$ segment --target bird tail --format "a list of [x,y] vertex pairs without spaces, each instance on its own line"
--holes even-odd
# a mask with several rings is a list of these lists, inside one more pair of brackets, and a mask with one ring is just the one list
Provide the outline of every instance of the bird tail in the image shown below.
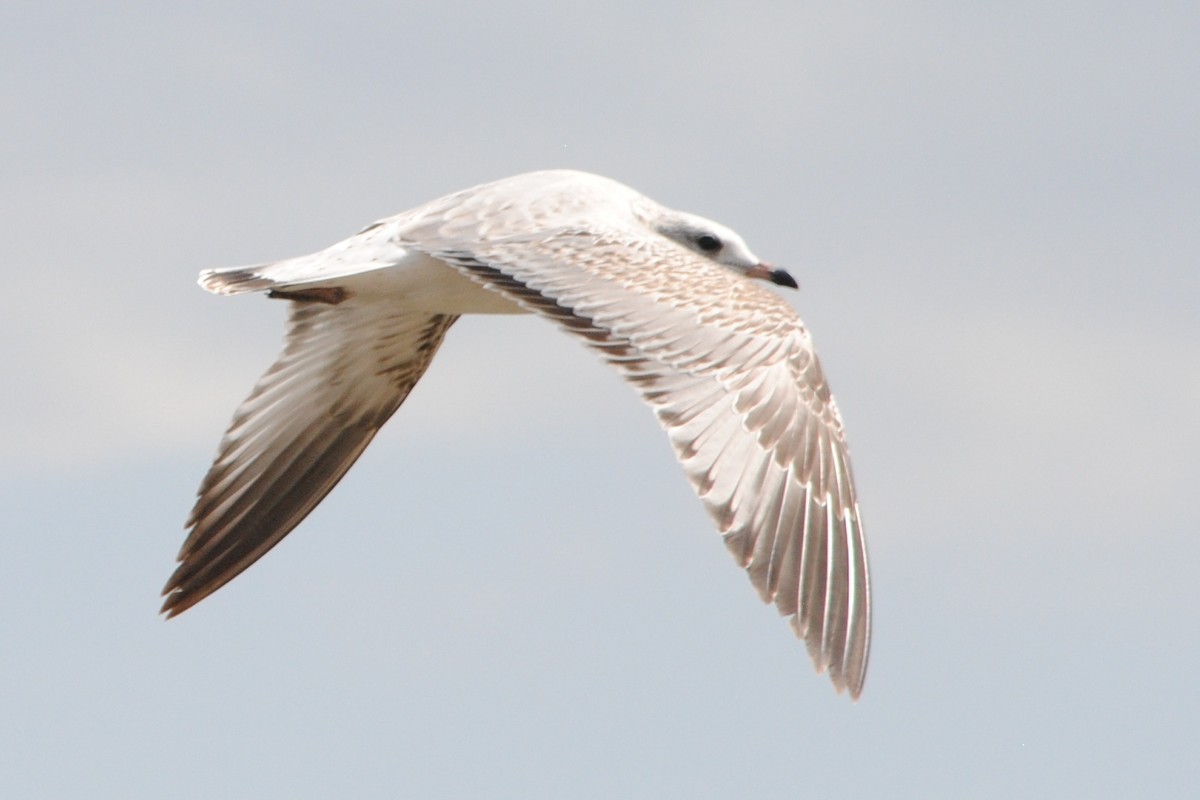
[[198,283],[205,289],[216,294],[229,295],[263,291],[272,291],[292,287],[319,286],[364,271],[361,264],[337,258],[336,253],[331,257],[326,250],[316,254],[255,265],[205,270],[200,273]]
[[198,281],[199,285],[208,291],[216,294],[229,295],[268,290],[277,285],[277,281],[270,276],[271,268],[276,264],[269,263],[257,265],[205,270],[201,272]]

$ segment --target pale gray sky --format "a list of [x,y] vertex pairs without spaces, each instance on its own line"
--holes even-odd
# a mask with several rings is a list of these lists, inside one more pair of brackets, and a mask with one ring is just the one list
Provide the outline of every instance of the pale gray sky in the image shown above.
[[[6,378],[0,400],[0,555],[0,796],[9,797],[979,797],[1184,797],[1195,791],[1200,669],[1200,455],[1200,9],[1189,3],[746,3],[264,4],[170,4],[7,3],[0,13],[0,231],[6,286],[0,343]],[[169,624],[155,615],[193,495],[232,411],[279,349],[283,307],[259,298],[215,298],[194,285],[197,270],[312,252],[378,218],[458,188],[528,170],[564,166],[608,174],[669,205],[720,219],[803,284],[791,298],[813,330],[848,426],[872,557],[877,627],[864,698],[854,706],[812,673],[804,650],[731,562],[647,410],[595,357],[538,319],[472,319],[457,325],[424,382],[340,488],[280,547],[211,599]]]

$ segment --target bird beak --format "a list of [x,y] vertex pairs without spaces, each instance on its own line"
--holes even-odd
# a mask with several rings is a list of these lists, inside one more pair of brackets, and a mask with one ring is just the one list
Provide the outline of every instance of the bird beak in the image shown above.
[[745,271],[747,276],[753,278],[767,281],[782,286],[793,288],[799,288],[797,282],[786,270],[774,268],[770,263],[763,262]]

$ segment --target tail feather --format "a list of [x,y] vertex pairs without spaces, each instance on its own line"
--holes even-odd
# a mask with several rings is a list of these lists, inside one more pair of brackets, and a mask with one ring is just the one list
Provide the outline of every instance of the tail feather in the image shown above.
[[205,270],[200,273],[198,283],[206,290],[216,294],[229,295],[268,290],[278,283],[263,274],[270,264]]
[[199,284],[205,289],[216,294],[228,295],[295,287],[334,286],[348,277],[397,265],[416,252],[395,237],[390,227],[381,222],[370,226],[349,239],[313,254],[254,265],[206,270],[200,273]]

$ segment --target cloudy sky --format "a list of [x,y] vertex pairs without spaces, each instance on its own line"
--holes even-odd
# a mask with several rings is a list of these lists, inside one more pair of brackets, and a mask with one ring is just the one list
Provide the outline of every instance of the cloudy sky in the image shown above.
[[[1195,790],[1200,711],[1200,536],[1200,11],[1191,3],[577,3],[7,4],[0,13],[0,253],[6,288],[0,319],[0,626],[0,796],[11,797],[977,797],[1179,797]],[[871,670],[859,704],[838,696],[729,559],[652,418],[632,392],[582,348],[537,318],[467,319],[455,326],[431,372],[348,478],[290,538],[232,584],[170,624],[155,615],[194,493],[232,411],[279,349],[284,307],[258,297],[214,298],[194,285],[197,270],[310,253],[383,216],[459,188],[528,170],[565,166],[598,172],[737,229],[762,257],[789,267],[803,286],[788,296],[810,325],[846,418],[870,545],[876,615]]]

